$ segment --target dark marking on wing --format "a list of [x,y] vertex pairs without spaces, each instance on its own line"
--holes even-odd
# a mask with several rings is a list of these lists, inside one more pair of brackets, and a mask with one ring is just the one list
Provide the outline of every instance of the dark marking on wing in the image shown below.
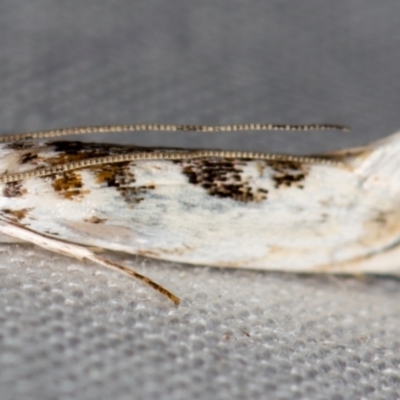
[[329,214],[324,212],[325,213],[321,213],[320,217],[320,221],[321,223],[325,223],[329,218]]
[[92,156],[99,157],[116,154],[124,154],[131,153],[137,151],[153,151],[153,148],[146,147],[142,147],[131,145],[123,145],[104,143],[89,142],[71,141],[54,141],[52,142],[48,142],[47,145],[53,147],[55,152],[60,153],[71,155],[81,154],[85,154],[89,157]]
[[76,197],[84,194],[83,189],[82,191],[83,185],[82,180],[80,174],[72,171],[66,172],[52,176],[53,181],[52,183],[53,189],[63,197],[71,200]]
[[132,146],[115,145],[100,143],[88,143],[77,141],[55,141],[55,142],[46,142],[47,149],[53,150],[51,153],[45,152],[38,157],[39,164],[43,167],[46,167],[60,165],[72,162],[77,162],[93,158],[102,157],[119,154],[125,154],[137,151],[139,148]]
[[16,141],[5,144],[5,148],[13,150],[22,150],[34,148],[37,145],[31,140],[19,140],[21,141]]
[[131,172],[132,162],[122,162],[124,163],[106,164],[99,166],[89,167],[94,173],[96,177],[96,183],[110,187],[114,187],[125,200],[128,204],[137,204],[144,200],[144,196],[149,190],[156,189],[154,184],[143,185],[139,186],[135,185],[136,179],[134,173]]
[[107,218],[100,218],[96,216],[91,216],[93,217],[83,220],[86,222],[92,223],[95,224],[99,224],[103,223],[107,221]]
[[155,149],[128,145],[121,145],[102,143],[89,143],[77,141],[55,141],[46,143],[46,145],[51,147],[56,154],[56,156],[46,157],[42,160],[52,165],[56,165],[63,163],[79,161],[88,159],[113,155],[127,154],[137,152],[150,152],[155,151]]
[[45,230],[44,233],[49,236],[59,236],[61,235],[57,232],[53,232],[49,230]]
[[181,161],[177,160],[175,162],[182,165],[182,173],[188,177],[189,183],[203,187],[211,196],[215,196],[221,198],[230,198],[236,201],[245,203],[252,202],[261,202],[267,198],[268,190],[262,188],[254,189],[243,175],[243,168],[246,164],[246,160],[235,160],[215,158],[202,159],[186,160]]
[[124,163],[106,164],[99,166],[94,166],[89,168],[95,173],[96,179],[96,183],[101,184],[105,184],[109,187],[118,187],[129,184],[135,183],[136,179],[134,175],[130,170],[129,165],[132,163],[128,162],[122,162]]
[[8,209],[2,209],[1,212],[6,214],[11,217],[14,221],[19,221],[25,218],[27,214],[31,209],[26,208],[22,209],[12,209],[6,208]]
[[272,178],[275,184],[275,188],[288,187],[296,187],[300,189],[304,189],[304,181],[308,174],[310,167],[300,162],[288,161],[273,160],[265,162],[273,171]]
[[116,155],[128,154],[138,152],[147,152],[149,153],[162,150],[167,152],[170,151],[180,151],[184,152],[188,150],[173,148],[164,148],[160,147],[156,148],[150,147],[143,147],[131,145],[122,145],[103,143],[98,143],[74,141],[50,141],[45,143],[46,150],[39,155],[37,164],[43,167],[47,167],[54,166],[71,162],[76,162],[101,157]]
[[28,152],[21,155],[21,159],[20,160],[21,164],[25,164],[30,162],[38,158],[38,157],[37,153],[33,152]]
[[11,183],[6,183],[3,190],[3,196],[6,197],[10,198],[17,197],[21,197],[27,193],[27,191],[23,186],[22,182],[9,182]]

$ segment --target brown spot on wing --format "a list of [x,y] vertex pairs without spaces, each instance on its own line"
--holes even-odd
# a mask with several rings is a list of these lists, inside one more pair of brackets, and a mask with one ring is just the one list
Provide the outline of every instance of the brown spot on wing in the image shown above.
[[106,164],[99,166],[95,166],[90,168],[94,173],[96,177],[96,182],[100,185],[104,184],[109,187],[114,187],[125,200],[128,204],[137,204],[144,200],[144,195],[150,190],[155,189],[155,185],[151,183],[147,185],[135,185],[136,179],[134,173],[131,172],[131,169],[134,164],[131,162],[122,162],[124,163]]
[[268,191],[262,188],[254,189],[249,183],[247,178],[243,176],[243,166],[246,165],[246,160],[234,160],[217,158],[213,159],[198,159],[179,161],[175,162],[182,165],[182,172],[187,176],[189,183],[203,187],[209,195],[221,198],[230,198],[236,201],[245,203],[252,202],[260,202],[266,199]]
[[8,209],[2,209],[1,211],[11,217],[13,220],[18,221],[19,221],[25,218],[28,213],[31,209],[27,208],[21,209],[12,209],[6,208]]
[[302,162],[288,161],[274,160],[266,161],[267,165],[273,170],[272,179],[275,184],[275,188],[288,187],[295,187],[303,189],[304,180],[305,180],[311,166],[300,163]]
[[55,191],[65,198],[70,200],[78,196],[82,196],[84,194],[82,181],[81,176],[79,173],[73,171],[69,172],[63,172],[65,173],[54,175],[52,185]]
[[136,179],[133,173],[131,173],[129,165],[130,165],[130,162],[122,162],[124,163],[105,164],[101,166],[97,166],[91,167],[91,170],[94,171],[96,178],[96,183],[101,184],[105,184],[110,187],[118,187],[129,184],[134,183]]
[[27,190],[23,187],[23,183],[21,182],[9,182],[11,183],[6,183],[3,190],[3,196],[6,197],[10,198],[17,197],[21,197],[27,193]]
[[21,158],[20,160],[21,164],[26,164],[38,158],[37,152],[27,152],[22,154],[21,153]]
[[94,224],[99,224],[103,223],[107,221],[107,218],[100,218],[96,216],[92,216],[91,218],[84,219],[85,222],[88,222]]

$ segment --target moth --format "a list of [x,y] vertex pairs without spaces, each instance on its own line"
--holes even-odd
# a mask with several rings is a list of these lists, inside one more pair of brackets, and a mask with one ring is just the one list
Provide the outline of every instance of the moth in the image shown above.
[[250,152],[156,148],[60,140],[63,135],[90,133],[148,130],[193,130],[207,132],[238,130],[283,130],[344,129],[333,125],[310,125],[296,126],[261,124],[224,126],[148,125],[133,125],[73,128],[13,135],[0,137],[0,241],[5,242],[28,242],[57,253],[113,268],[143,281],[178,304],[179,298],[152,280],[123,265],[103,256],[102,251],[107,250],[184,263],[224,267],[316,273],[394,273],[400,271],[400,133],[360,148],[348,149],[327,154],[304,156]]

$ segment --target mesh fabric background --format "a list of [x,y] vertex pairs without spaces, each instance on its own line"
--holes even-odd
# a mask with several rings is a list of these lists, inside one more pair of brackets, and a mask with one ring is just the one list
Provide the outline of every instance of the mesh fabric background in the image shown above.
[[[79,125],[150,122],[207,123],[271,122],[282,123],[333,122],[351,125],[352,133],[234,133],[209,136],[194,133],[111,135],[89,139],[142,144],[309,153],[365,143],[394,132],[400,125],[400,34],[398,1],[370,2],[359,0],[250,1],[229,0],[213,1],[79,1],[57,2],[42,0],[27,2],[5,0],[0,3],[0,124],[4,133]],[[112,255],[160,282],[184,299],[178,309],[146,287],[120,274],[25,246],[1,246],[0,287],[0,399],[160,399],[246,399],[250,398],[399,399],[400,369],[400,281],[389,277],[352,277],[308,276],[183,266],[116,255]]]

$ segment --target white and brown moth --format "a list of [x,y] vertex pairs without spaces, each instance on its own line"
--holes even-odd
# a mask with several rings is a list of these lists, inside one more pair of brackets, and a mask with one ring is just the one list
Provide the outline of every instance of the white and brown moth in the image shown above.
[[213,131],[279,129],[299,130],[339,128],[331,125],[284,126],[278,125],[252,124],[219,127],[168,125],[140,125],[73,128],[0,137],[0,240],[4,242],[22,241],[32,243],[58,253],[110,267],[140,279],[178,303],[178,297],[146,277],[101,255],[100,250],[109,250],[186,263],[212,266],[302,272],[357,273],[400,273],[400,133],[363,147],[314,156],[297,156],[249,152],[152,148],[58,140],[54,138],[70,134],[148,130],[186,130]]

